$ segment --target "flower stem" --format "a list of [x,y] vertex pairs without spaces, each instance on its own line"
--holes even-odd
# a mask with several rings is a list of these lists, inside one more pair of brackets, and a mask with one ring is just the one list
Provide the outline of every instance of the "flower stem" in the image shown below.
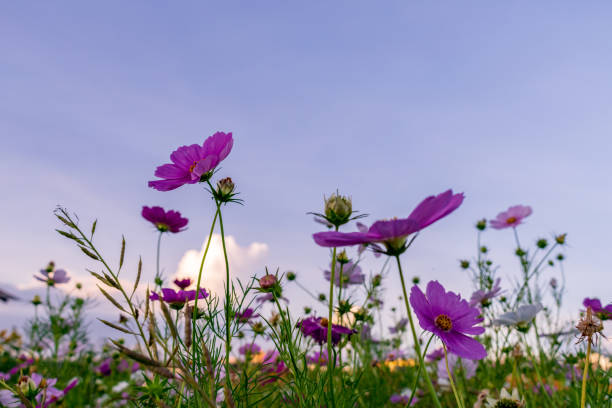
[[588,368],[590,364],[591,344],[591,342],[589,338],[587,341],[587,353],[585,359],[585,365],[583,374],[581,394],[581,403],[580,407],[585,408],[586,402],[586,391],[588,371]]
[[157,242],[156,261],[156,268],[155,283],[160,277],[160,251],[161,239],[163,234],[164,233],[160,231]]
[[445,363],[446,370],[449,377],[449,381],[456,400],[457,404],[459,408],[463,408],[462,398],[460,396],[457,391],[453,378],[451,371],[450,371],[448,362],[446,345],[443,342],[443,344]]
[[[403,273],[399,256],[395,256],[397,262],[403,293],[404,300],[414,341],[414,346],[416,354],[419,359],[419,364],[424,367],[424,362],[414,324],[412,315],[405,284]],[[439,401],[432,383],[427,370],[423,368],[424,375],[428,389],[432,397],[434,403],[437,408],[442,408]]]
[[[218,208],[214,216],[208,236],[207,241],[203,255],[201,260],[196,287],[196,293],[194,306],[192,320],[193,327],[192,330],[192,337],[193,335],[192,344],[193,349],[195,352],[196,344],[196,324],[198,313],[198,301],[200,293],[200,289],[201,281],[203,270],[204,263],[208,252],[217,218],[219,214]],[[196,360],[194,355],[193,360],[193,370],[196,374]]]
[[220,207],[220,203],[217,203],[217,212],[219,219],[220,230],[225,264],[226,269],[225,302],[226,337],[225,342],[225,358],[226,380],[227,391],[229,395],[231,390],[230,365],[231,336],[230,329],[230,314],[231,310],[230,287],[229,265],[225,240],[223,222]]
[[335,402],[333,382],[333,373],[335,366],[335,358],[333,357],[332,336],[332,326],[333,300],[333,289],[335,278],[336,254],[336,249],[334,246],[332,256],[331,271],[329,296],[328,315],[327,340],[328,362],[328,385],[330,393],[332,408],[335,408]]
[[[423,367],[419,364],[418,368],[417,373],[409,400],[407,405],[405,405],[409,407],[412,405],[412,401],[415,395],[417,390],[418,382],[420,375],[421,370],[422,371]],[[425,356],[429,347],[430,344],[434,336],[434,334],[432,333],[423,351],[423,356]]]

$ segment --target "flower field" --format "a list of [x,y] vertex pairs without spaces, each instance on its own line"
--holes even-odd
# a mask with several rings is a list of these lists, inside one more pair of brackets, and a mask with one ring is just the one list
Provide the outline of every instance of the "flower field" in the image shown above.
[[[443,223],[469,199],[468,194],[448,190],[423,198],[407,217],[370,220],[365,213],[356,210],[350,196],[336,190],[308,215],[314,218],[312,244],[327,249],[329,257],[319,261],[328,267],[320,276],[310,277],[261,265],[260,271],[247,281],[236,279],[226,251],[226,208],[245,204],[233,181],[219,165],[231,154],[234,143],[233,133],[218,132],[198,144],[179,147],[170,154],[170,162],[159,166],[147,186],[167,196],[177,189],[203,189],[215,205],[212,214],[198,214],[209,222],[210,229],[200,232],[207,240],[196,278],[165,275],[159,263],[164,241],[186,229],[190,222],[178,211],[155,206],[142,206],[141,221],[151,223],[157,235],[156,258],[145,262],[156,265],[155,276],[143,273],[141,259],[135,280],[127,282],[121,275],[126,259],[126,238],[122,240],[118,255],[96,245],[96,223],[85,225],[69,208],[56,208],[58,239],[69,240],[88,262],[96,262],[97,268],[89,271],[96,281],[101,300],[116,309],[117,320],[102,320],[61,263],[51,262],[34,276],[47,293],[30,300],[33,317],[21,328],[0,331],[0,406],[11,407],[303,407],[354,408],[382,407],[537,408],[575,407],[612,408],[612,364],[602,341],[604,328],[612,319],[612,303],[584,295],[583,307],[566,317],[560,313],[566,291],[564,264],[569,238],[565,233],[533,238],[521,235],[522,224],[538,222],[528,205],[512,205],[490,220],[478,219],[466,236],[475,242],[476,252],[459,261],[456,270],[472,282],[473,292],[455,293],[438,280],[408,276],[401,265],[414,251],[411,245],[435,223]],[[206,286],[206,258],[214,232],[220,233],[224,257],[224,291],[216,293]],[[498,250],[514,254],[513,279],[503,278],[486,242],[489,234],[510,234],[516,245]],[[391,327],[381,327],[385,287],[401,287],[402,297]],[[285,295],[288,286],[299,287],[317,306],[298,310]],[[102,348],[94,343],[87,322],[98,317],[108,330]],[[317,279],[328,285],[326,293],[312,294],[305,280]],[[368,272],[362,262],[369,258],[380,269]],[[11,294],[0,292],[2,301],[15,302]]]

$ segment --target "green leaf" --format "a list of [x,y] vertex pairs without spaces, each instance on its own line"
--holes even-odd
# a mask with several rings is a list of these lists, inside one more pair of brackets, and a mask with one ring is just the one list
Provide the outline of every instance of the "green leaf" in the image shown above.
[[93,253],[89,250],[83,246],[79,246],[79,247],[82,251],[84,253],[91,258],[95,260],[99,260],[99,258]]

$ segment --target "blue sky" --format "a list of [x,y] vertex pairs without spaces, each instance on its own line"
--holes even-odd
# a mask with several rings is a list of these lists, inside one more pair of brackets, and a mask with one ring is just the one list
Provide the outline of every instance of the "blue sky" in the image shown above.
[[[338,190],[353,197],[354,206],[376,218],[407,215],[423,197],[450,188],[466,193],[465,203],[456,213],[424,232],[404,259],[408,271],[469,294],[471,287],[456,260],[474,255],[474,222],[519,203],[532,205],[534,213],[520,231],[525,241],[568,231],[567,270],[567,312],[574,313],[585,295],[610,300],[609,232],[612,220],[611,162],[612,86],[612,6],[607,2],[430,3],[426,2],[183,2],[172,5],[156,2],[107,2],[99,3],[67,2],[46,3],[5,2],[0,7],[0,130],[3,233],[0,252],[4,267],[0,279],[8,287],[34,284],[31,275],[51,258],[83,280],[90,265],[69,243],[56,236],[52,210],[60,203],[87,220],[99,219],[99,245],[116,254],[122,232],[127,235],[129,264],[133,270],[138,254],[144,255],[146,270],[153,275],[155,233],[139,216],[141,205],[158,205],[178,209],[191,220],[189,230],[164,241],[162,264],[172,275],[186,250],[200,248],[212,215],[212,204],[201,189],[191,186],[165,194],[146,188],[155,168],[179,145],[197,143],[217,130],[233,131],[236,144],[221,173],[233,177],[247,205],[227,209],[227,230],[242,248],[255,242],[267,244],[266,257],[243,265],[245,272],[262,273],[264,265],[296,270],[314,291],[322,290],[327,251],[314,245],[309,234],[320,229],[305,212],[321,210],[323,195]],[[510,231],[487,233],[503,278],[517,273]],[[310,303],[304,295],[291,288],[295,306]],[[390,275],[388,284],[397,287],[397,276]]]

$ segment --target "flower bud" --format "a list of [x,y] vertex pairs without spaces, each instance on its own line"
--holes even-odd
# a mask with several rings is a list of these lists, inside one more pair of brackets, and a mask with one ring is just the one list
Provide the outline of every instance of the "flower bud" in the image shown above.
[[42,303],[41,299],[39,295],[35,295],[31,301],[33,305],[37,306],[41,304]]
[[557,256],[557,260],[559,261],[563,261],[565,259],[563,254],[558,254]]
[[31,377],[27,376],[21,376],[18,380],[17,385],[18,389],[27,397],[32,395],[36,391],[37,387],[36,383],[35,383]]
[[480,219],[476,224],[476,228],[481,231],[485,230],[486,228],[487,223],[486,219]]
[[306,314],[306,315],[311,313],[312,309],[310,307],[306,306],[305,308],[304,306],[304,314]]
[[296,273],[292,271],[288,271],[286,275],[288,281],[294,281],[296,278]]
[[382,280],[382,276],[379,274],[375,275],[374,276],[372,279],[372,286],[375,287],[379,287],[381,284]]
[[217,186],[217,191],[220,197],[227,197],[231,195],[233,193],[235,186],[231,178],[227,177],[222,179],[218,181]]
[[470,265],[469,261],[465,260],[461,260],[460,263],[461,268],[464,269],[468,269]]
[[412,283],[415,285],[418,285],[420,282],[420,277],[416,276],[415,275],[412,279]]
[[547,247],[548,243],[546,239],[539,239],[536,244],[538,248],[543,249]]
[[486,253],[488,252],[488,248],[485,246],[481,246],[480,248],[480,252],[482,253]]
[[277,279],[275,275],[268,274],[259,279],[260,288],[264,290],[268,291],[274,287],[277,283]]
[[50,273],[51,272],[54,270],[55,264],[53,261],[50,261],[45,269],[46,271]]
[[554,278],[552,278],[549,283],[552,289],[557,289],[558,285],[558,281]]
[[254,333],[258,335],[261,335],[265,333],[265,329],[264,325],[260,322],[256,322],[252,324],[251,327]]
[[75,284],[76,288],[77,289],[79,290],[82,289],[82,284],[79,282]]
[[341,316],[346,314],[350,312],[353,305],[349,302],[346,300],[340,300],[337,310],[338,312]]
[[349,219],[352,213],[352,201],[350,197],[341,196],[337,194],[333,194],[327,199],[325,199],[325,215],[328,221],[337,226],[345,224]]
[[318,296],[318,300],[322,302],[326,301],[326,295],[322,293],[321,292]]
[[345,264],[349,262],[349,259],[347,255],[346,250],[342,250],[337,256],[337,261],[341,264]]

